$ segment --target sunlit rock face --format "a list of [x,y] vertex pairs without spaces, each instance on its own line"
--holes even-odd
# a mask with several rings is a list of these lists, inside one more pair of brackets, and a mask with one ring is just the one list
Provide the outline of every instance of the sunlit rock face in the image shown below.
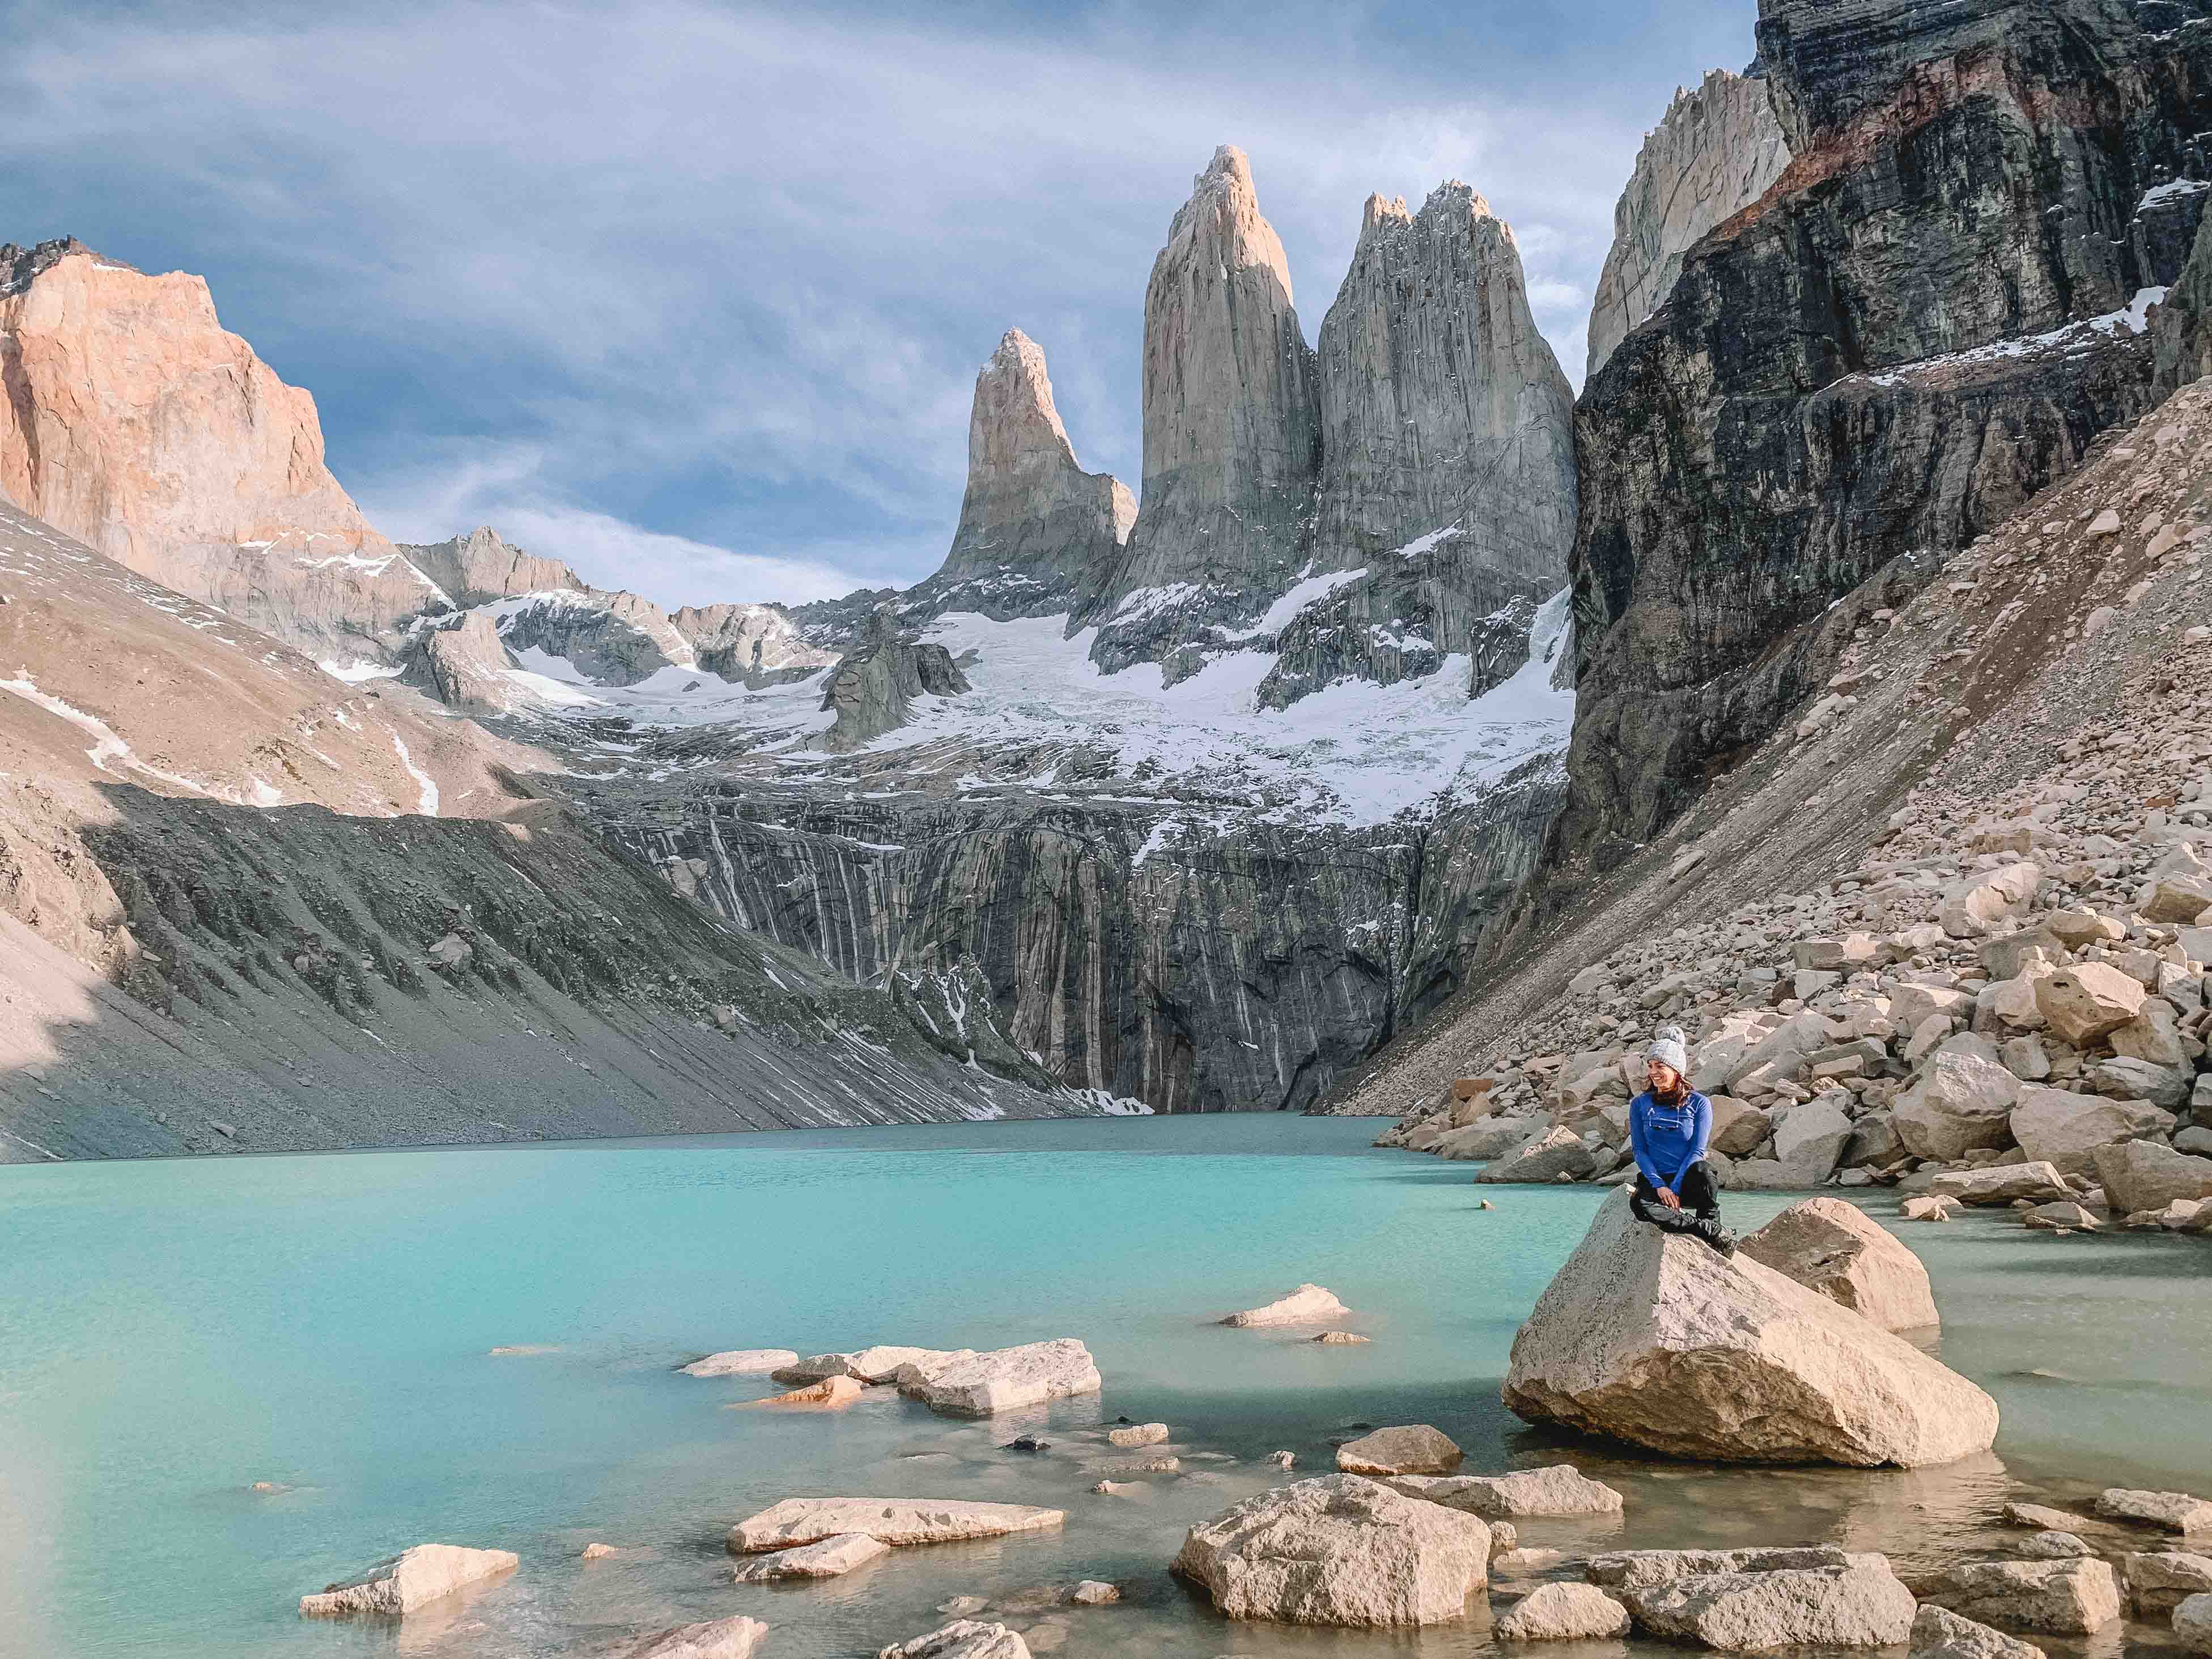
[[405,621],[426,609],[443,609],[437,589],[372,526],[325,467],[322,434],[313,397],[283,382],[243,340],[222,330],[204,280],[182,272],[152,276],[104,258],[71,239],[0,250],[0,360],[9,393],[0,403],[0,490],[21,508],[170,589],[216,606],[244,623],[317,654],[386,659]]
[[1589,326],[1587,375],[1594,378],[1622,338],[1650,316],[1675,285],[1685,253],[1704,236],[1761,197],[1790,161],[1789,148],[1771,106],[1765,78],[1715,70],[1692,91],[1679,92],[1659,125],[1646,137],[1633,173],[1616,207],[1614,238],[1598,283]]
[[[1300,331],[1284,247],[1260,210],[1249,164],[1241,149],[1224,145],[1194,181],[1192,198],[1176,212],[1146,289],[1143,357],[1143,479],[1137,517],[1122,556],[1091,611],[1101,626],[1093,656],[1109,672],[1140,659],[1171,658],[1178,646],[1215,638],[1215,624],[1242,623],[1294,580],[1320,467],[1320,403],[1315,356]],[[1191,653],[1169,665],[1170,676],[1192,671],[1199,659]]]

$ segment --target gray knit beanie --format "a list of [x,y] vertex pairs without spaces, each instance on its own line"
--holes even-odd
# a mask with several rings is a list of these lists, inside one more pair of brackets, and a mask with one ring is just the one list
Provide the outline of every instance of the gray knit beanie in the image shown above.
[[1687,1074],[1687,1053],[1685,1034],[1680,1026],[1668,1025],[1660,1028],[1645,1052],[1645,1060],[1660,1061],[1668,1065],[1679,1073]]

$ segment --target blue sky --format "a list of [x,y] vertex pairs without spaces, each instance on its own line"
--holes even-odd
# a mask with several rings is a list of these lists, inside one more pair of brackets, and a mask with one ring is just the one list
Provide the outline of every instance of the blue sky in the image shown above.
[[1137,484],[1142,289],[1170,218],[1217,143],[1241,144],[1291,260],[1301,319],[1312,338],[1343,274],[1370,190],[1419,199],[1446,176],[1465,178],[1516,228],[1540,325],[1578,382],[1584,315],[1635,150],[1678,85],[1751,58],[1756,2],[1230,5],[1177,3],[738,6],[659,0],[615,8],[547,4],[33,4],[0,7],[0,241],[71,234],[132,264],[205,274],[225,324],[319,401],[332,468],[389,535],[422,541],[489,521],[524,545],[665,603],[817,597],[927,574],[957,521],[973,374],[1010,325],[1040,341],[1079,459]]

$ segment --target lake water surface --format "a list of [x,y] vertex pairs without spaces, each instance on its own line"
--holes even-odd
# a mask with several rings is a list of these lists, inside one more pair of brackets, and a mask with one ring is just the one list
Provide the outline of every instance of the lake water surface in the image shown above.
[[[1279,1448],[1319,1472],[1352,1425],[1433,1422],[1465,1447],[1470,1473],[1571,1459],[1628,1492],[1628,1515],[1599,1524],[1524,1522],[1522,1542],[1571,1548],[1840,1540],[1923,1567],[1978,1542],[2002,1497],[2073,1498],[2110,1483],[2212,1489],[2212,1251],[2202,1239],[2032,1236],[2002,1213],[1899,1231],[1929,1263],[1945,1321],[1941,1354],[1998,1397],[2005,1419],[1996,1455],[1916,1474],[1729,1470],[1619,1458],[1528,1431],[1497,1403],[1511,1335],[1603,1196],[1592,1188],[1473,1188],[1469,1166],[1369,1148],[1372,1121],[1222,1116],[952,1126],[568,1146],[0,1168],[0,1655],[348,1659],[370,1654],[504,1659],[592,1653],[636,1631],[744,1612],[772,1625],[767,1659],[861,1655],[942,1624],[939,1602],[1095,1577],[1125,1586],[1121,1605],[1011,1619],[1061,1654],[1466,1654],[1490,1644],[1482,1621],[1417,1637],[1347,1636],[1227,1624],[1165,1573],[1186,1526],[1282,1478],[1261,1461]],[[879,1342],[981,1348],[1061,1335],[1085,1339],[1107,1379],[1104,1396],[975,1425],[939,1419],[883,1389],[835,1416],[731,1411],[772,1384],[681,1376],[672,1368],[712,1349],[776,1346],[811,1352]],[[788,1495],[843,1493],[1043,1502],[1069,1511],[1063,1530],[987,1544],[900,1551],[848,1577],[796,1589],[732,1586],[721,1540],[731,1522]],[[396,1623],[301,1621],[296,1598],[414,1542],[435,1540],[516,1550],[519,1573],[453,1609]],[[1334,1347],[1207,1322],[1310,1279],[1337,1291],[1370,1345]],[[1126,1498],[1095,1496],[1103,1427],[1120,1417],[1171,1423],[1186,1473]],[[1754,1226],[1788,1200],[1732,1196],[1730,1221]],[[1055,1442],[1041,1457],[998,1449],[1025,1429]],[[624,1553],[586,1566],[577,1557],[594,1540]]]

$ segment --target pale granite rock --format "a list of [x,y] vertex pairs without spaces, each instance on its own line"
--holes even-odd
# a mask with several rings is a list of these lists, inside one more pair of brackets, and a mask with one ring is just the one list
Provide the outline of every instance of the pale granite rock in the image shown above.
[[1226,1326],[1249,1328],[1315,1323],[1349,1315],[1351,1310],[1323,1287],[1307,1282],[1271,1304],[1230,1315],[1219,1322]]
[[2188,1596],[2174,1610],[2172,1626],[2177,1640],[2186,1652],[2201,1655],[2212,1654],[2212,1593]]
[[1501,1641],[1588,1640],[1626,1637],[1631,1626],[1628,1612],[1620,1603],[1592,1585],[1559,1582],[1542,1584],[1500,1616],[1495,1632]]
[[1402,1475],[1385,1482],[1404,1493],[1492,1519],[1580,1516],[1619,1513],[1624,1506],[1623,1496],[1613,1488],[1583,1476],[1571,1465],[1563,1464],[1498,1475]]
[[793,1351],[780,1349],[732,1350],[709,1355],[679,1368],[684,1374],[698,1377],[763,1375],[799,1364],[799,1357]]
[[472,608],[526,594],[590,591],[564,562],[532,556],[505,541],[492,526],[482,526],[468,533],[432,544],[399,544],[399,550],[459,608]]
[[861,1534],[892,1547],[968,1540],[1056,1528],[1065,1522],[1065,1510],[1025,1505],[957,1500],[856,1498],[788,1498],[734,1525],[727,1540],[732,1553],[749,1554],[782,1550],[846,1534]]
[[615,1650],[612,1659],[752,1659],[769,1634],[769,1626],[750,1617],[740,1616],[685,1625],[638,1638]]
[[2112,1099],[2028,1083],[2022,1087],[2009,1119],[2013,1134],[2029,1159],[2048,1162],[2063,1174],[2086,1174],[2094,1169],[2096,1148],[2149,1134],[2170,1133],[2175,1120],[2173,1115],[2142,1101]]
[[833,1534],[817,1542],[750,1557],[733,1569],[733,1583],[769,1583],[841,1576],[889,1553],[891,1546],[867,1534]]
[[1404,1497],[1372,1480],[1341,1474],[1311,1479],[1260,1494],[1190,1529],[1172,1569],[1206,1587],[1218,1610],[1231,1619],[1361,1627],[1435,1625],[1463,1618],[1468,1596],[1486,1582],[1490,1532],[1480,1519]]
[[1740,1242],[1740,1251],[1891,1331],[1935,1326],[1939,1321],[1927,1273],[1917,1255],[1852,1204],[1821,1196],[1795,1204]]
[[1631,178],[1615,209],[1613,240],[1600,276],[1589,327],[1587,376],[1594,379],[1618,343],[1662,304],[1680,271],[1682,255],[1709,232],[1759,198],[1790,163],[1790,148],[1768,101],[1766,81],[1717,70],[1709,71],[1695,91],[1679,91],[1659,126],[1646,136]]
[[2212,1533],[2212,1502],[2187,1492],[2112,1488],[2102,1492],[2094,1504],[2100,1516],[2154,1525],[2172,1532],[2193,1534]]
[[1905,1642],[1915,1619],[1916,1603],[1911,1592],[1893,1575],[1881,1556],[1852,1555],[1844,1565],[1691,1577],[1622,1592],[1638,1628],[1647,1635],[1692,1642],[1723,1651],[1758,1651],[1796,1646],[1884,1647]]
[[2074,1195],[2058,1170],[2048,1162],[1993,1165],[1978,1169],[1944,1171],[1931,1178],[1931,1196],[1952,1199],[1974,1207],[2005,1205],[2023,1199],[2037,1203],[2063,1201]]
[[1030,1649],[1022,1636],[1002,1624],[962,1620],[902,1644],[888,1644],[878,1650],[878,1659],[1030,1659]]
[[2212,1158],[2188,1155],[2152,1141],[2138,1140],[2094,1147],[2092,1156],[2097,1177],[2106,1195],[2107,1206],[2120,1214],[2160,1210],[2174,1201],[2212,1198]]
[[2101,1559],[2079,1559],[1966,1563],[1949,1568],[1923,1589],[1927,1598],[1964,1616],[2042,1632],[2080,1634],[2095,1631],[2119,1618],[2121,1607],[2119,1583],[2111,1566]]
[[2044,1650],[1929,1602],[1919,1606],[1910,1632],[1910,1659],[2045,1659]]
[[2129,1553],[2119,1564],[2131,1604],[2139,1616],[2167,1616],[2191,1595],[2212,1594],[2212,1558],[2194,1553],[2172,1551]]
[[1522,1417],[1608,1436],[1674,1455],[1733,1462],[1826,1462],[1862,1467],[1937,1464],[1990,1447],[1998,1425],[1996,1403],[1980,1389],[1912,1346],[1753,1260],[1723,1257],[1704,1244],[1636,1223],[1623,1189],[1603,1203],[1586,1235],[1515,1338],[1503,1398]]
[[1103,1383],[1086,1346],[1077,1339],[1060,1339],[970,1354],[900,1385],[900,1392],[940,1413],[960,1417],[986,1417],[1002,1411],[1099,1392]]
[[804,678],[836,662],[836,654],[809,642],[800,633],[783,607],[775,605],[720,603],[701,607],[683,607],[670,615],[671,625],[690,644],[700,669],[756,690]]
[[1438,1474],[1447,1473],[1461,1462],[1463,1455],[1457,1443],[1431,1425],[1390,1426],[1373,1431],[1337,1449],[1337,1467],[1345,1473],[1374,1476]]
[[1122,1448],[1133,1448],[1164,1443],[1171,1437],[1169,1426],[1163,1423],[1149,1423],[1109,1429],[1106,1437],[1111,1444]]
[[335,1616],[356,1613],[402,1615],[467,1587],[514,1570],[519,1559],[513,1552],[423,1543],[377,1565],[356,1579],[329,1585],[325,1591],[301,1597],[299,1612],[305,1616]]
[[1741,1574],[1848,1566],[1852,1558],[1838,1547],[1819,1546],[1750,1547],[1733,1550],[1638,1550],[1607,1553],[1590,1558],[1586,1571],[1592,1583],[1625,1589],[1645,1589],[1681,1579],[1723,1574]]

